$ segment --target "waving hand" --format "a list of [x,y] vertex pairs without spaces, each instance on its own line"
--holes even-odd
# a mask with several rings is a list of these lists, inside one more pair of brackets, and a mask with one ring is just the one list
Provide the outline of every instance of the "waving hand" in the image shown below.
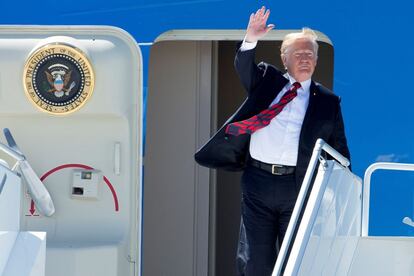
[[266,35],[269,31],[275,27],[276,26],[272,24],[266,25],[267,21],[270,14],[270,10],[265,8],[264,5],[263,7],[250,15],[249,23],[247,28],[246,37],[246,41],[251,42],[255,42],[257,41]]

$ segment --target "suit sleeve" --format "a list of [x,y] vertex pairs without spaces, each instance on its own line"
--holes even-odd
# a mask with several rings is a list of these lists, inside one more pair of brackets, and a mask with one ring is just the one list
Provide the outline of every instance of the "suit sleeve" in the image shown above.
[[262,63],[256,66],[255,59],[255,48],[250,50],[241,51],[240,49],[241,43],[240,43],[237,50],[235,59],[234,64],[236,71],[246,91],[250,94],[254,89],[262,80],[265,72],[265,65]]
[[347,141],[345,134],[344,125],[341,109],[339,102],[338,104],[338,111],[336,115],[334,129],[332,134],[328,142],[329,146],[330,145],[345,157],[349,159],[350,161],[350,153],[348,148]]

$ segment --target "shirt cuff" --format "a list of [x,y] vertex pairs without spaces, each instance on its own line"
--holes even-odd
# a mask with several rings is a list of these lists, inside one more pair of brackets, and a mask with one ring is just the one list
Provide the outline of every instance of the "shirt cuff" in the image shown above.
[[257,40],[256,42],[247,42],[246,39],[245,37],[240,48],[240,51],[246,51],[251,50],[255,48],[257,44]]

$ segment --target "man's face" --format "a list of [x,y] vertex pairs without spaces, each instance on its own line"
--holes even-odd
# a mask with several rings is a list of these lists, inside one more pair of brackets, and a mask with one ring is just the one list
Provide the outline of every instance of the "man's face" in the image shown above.
[[285,67],[287,68],[288,72],[296,81],[301,82],[311,78],[315,68],[317,61],[317,56],[314,50],[312,42],[307,39],[302,38],[300,39],[296,39],[293,44],[288,47],[284,55],[282,55],[282,60]]

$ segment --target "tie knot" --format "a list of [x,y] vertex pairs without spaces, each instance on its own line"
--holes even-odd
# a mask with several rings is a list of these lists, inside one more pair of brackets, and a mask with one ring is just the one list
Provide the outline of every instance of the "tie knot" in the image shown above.
[[298,82],[297,82],[293,83],[293,84],[291,88],[292,91],[295,90],[299,89],[301,86],[302,85]]

